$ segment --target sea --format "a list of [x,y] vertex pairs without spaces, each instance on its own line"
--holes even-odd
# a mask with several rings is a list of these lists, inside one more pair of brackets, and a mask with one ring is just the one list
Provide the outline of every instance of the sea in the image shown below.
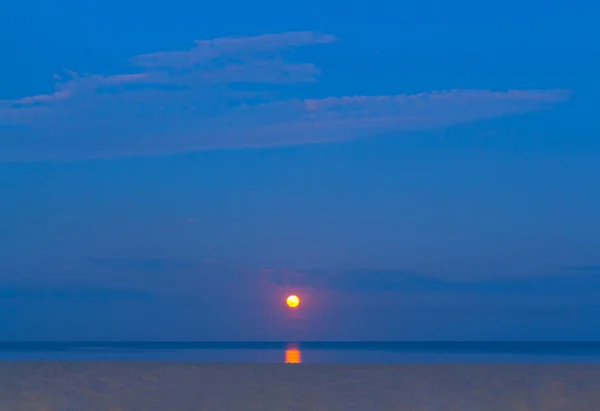
[[508,342],[455,341],[451,342],[382,341],[328,342],[309,341],[299,342],[265,341],[230,342],[220,341],[155,342],[0,342],[0,361],[145,361],[235,363],[313,363],[346,364],[395,364],[404,363],[413,364],[436,363],[533,363],[600,364],[600,342],[536,342],[532,341]]

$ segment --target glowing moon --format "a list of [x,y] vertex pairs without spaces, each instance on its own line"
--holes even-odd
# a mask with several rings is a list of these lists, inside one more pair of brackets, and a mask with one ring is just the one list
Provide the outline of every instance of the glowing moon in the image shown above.
[[300,302],[300,300],[298,296],[294,295],[289,295],[291,296],[288,296],[286,301],[287,305],[291,308],[295,308],[299,306]]

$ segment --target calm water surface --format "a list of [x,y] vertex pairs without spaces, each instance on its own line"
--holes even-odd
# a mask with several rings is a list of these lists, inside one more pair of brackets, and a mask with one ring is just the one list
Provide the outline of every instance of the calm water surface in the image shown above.
[[175,361],[198,362],[337,363],[546,363],[600,363],[600,342],[303,342],[297,343],[281,342],[73,342],[0,342],[0,361]]

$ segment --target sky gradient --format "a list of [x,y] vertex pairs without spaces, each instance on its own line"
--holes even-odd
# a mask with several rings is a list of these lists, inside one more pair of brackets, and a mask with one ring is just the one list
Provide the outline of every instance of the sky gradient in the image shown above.
[[[600,32],[595,23],[600,7],[593,2],[506,1],[496,6],[473,1],[387,2],[220,2],[209,6],[174,0],[168,3],[106,0],[101,8],[67,0],[50,3],[30,1],[0,4],[0,32],[4,62],[0,71],[0,340],[387,340],[600,339],[600,143],[597,73],[600,69]],[[292,313],[284,307],[289,291],[302,296],[301,309]]]

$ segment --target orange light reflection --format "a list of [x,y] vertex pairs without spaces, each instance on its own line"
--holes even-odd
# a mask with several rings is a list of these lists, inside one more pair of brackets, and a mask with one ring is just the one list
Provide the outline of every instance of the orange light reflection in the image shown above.
[[287,348],[285,352],[285,363],[294,364],[300,364],[301,362],[301,352],[298,346],[295,344],[290,343]]

